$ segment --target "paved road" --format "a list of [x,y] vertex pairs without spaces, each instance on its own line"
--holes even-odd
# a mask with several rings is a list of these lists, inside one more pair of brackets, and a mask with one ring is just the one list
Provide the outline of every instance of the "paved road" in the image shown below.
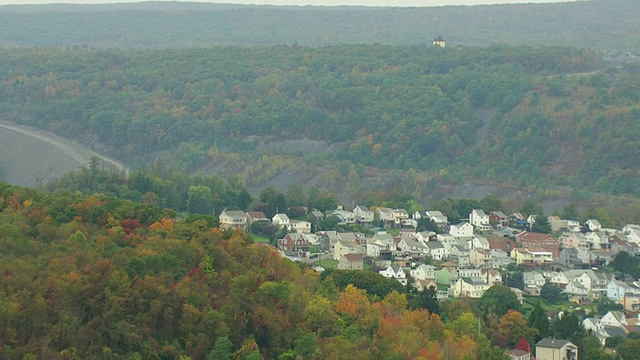
[[27,135],[46,142],[55,146],[71,157],[83,166],[89,167],[92,157],[97,157],[106,165],[120,172],[124,172],[128,176],[132,170],[128,166],[118,161],[95,152],[84,146],[59,136],[51,132],[26,126],[19,125],[4,121],[0,121],[0,127]]

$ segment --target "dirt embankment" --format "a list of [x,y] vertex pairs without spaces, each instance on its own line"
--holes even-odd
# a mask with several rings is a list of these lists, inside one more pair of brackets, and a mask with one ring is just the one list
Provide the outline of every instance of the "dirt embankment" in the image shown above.
[[58,178],[67,173],[89,165],[93,157],[97,157],[105,168],[110,168],[126,174],[130,174],[130,168],[117,160],[109,158],[73,141],[66,139],[48,131],[15,124],[8,122],[0,121],[0,166],[2,170],[2,181],[22,186],[33,186],[40,182],[44,183],[53,179]]

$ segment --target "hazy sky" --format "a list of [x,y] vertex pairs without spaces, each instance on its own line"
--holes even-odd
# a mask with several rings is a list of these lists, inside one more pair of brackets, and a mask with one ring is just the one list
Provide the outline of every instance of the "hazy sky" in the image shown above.
[[[216,3],[257,4],[288,5],[355,5],[378,6],[432,6],[455,5],[505,4],[506,3],[539,3],[562,2],[568,2],[565,0],[175,0],[182,1]],[[134,2],[143,2],[132,0],[0,0],[0,5],[11,4],[37,4],[58,3],[81,4],[91,3],[96,4],[121,3]]]

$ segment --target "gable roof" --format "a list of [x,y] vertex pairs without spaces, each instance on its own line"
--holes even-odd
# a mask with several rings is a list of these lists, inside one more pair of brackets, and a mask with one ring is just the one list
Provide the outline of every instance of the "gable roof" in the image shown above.
[[429,238],[435,235],[438,235],[435,232],[431,231],[423,231],[416,234],[420,234],[423,238]]
[[588,218],[587,223],[590,223],[594,225],[595,226],[601,227],[599,226],[601,226],[600,222],[596,219],[589,219]]
[[548,337],[540,340],[536,345],[536,347],[540,347],[551,348],[559,349],[568,344],[570,344],[576,346],[568,340],[560,339],[555,339],[549,338]]
[[433,241],[431,241],[426,243],[427,247],[431,250],[442,249],[444,248],[444,245],[442,243]]
[[501,211],[494,211],[490,214],[493,214],[502,219],[506,219],[508,217]]
[[353,232],[339,232],[341,233],[337,233],[337,234],[341,240],[350,241],[355,241],[359,239],[361,237],[357,234]]
[[530,354],[530,352],[519,349],[514,349],[510,350],[507,350],[503,353],[508,356],[511,355],[518,357],[521,357],[525,355]]
[[625,316],[623,312],[621,311],[617,311],[613,310],[608,312],[619,322],[622,322],[624,319],[625,321]]
[[473,240],[478,242],[480,244],[484,246],[490,247],[490,244],[486,238],[482,236],[476,235]]
[[384,242],[388,242],[390,243],[395,242],[393,236],[387,233],[376,233],[372,238],[372,239],[379,240]]
[[393,210],[389,208],[383,207],[379,207],[377,208],[378,212],[383,213],[392,213]]
[[538,280],[538,281],[542,280],[543,281],[545,280],[543,275],[541,273],[534,271],[529,271],[527,272],[523,272],[523,279],[525,280],[534,281]]
[[522,242],[523,241],[528,241],[537,242],[553,240],[553,241],[557,241],[559,240],[555,237],[549,234],[526,231],[517,235],[517,237],[518,241]]
[[363,256],[359,254],[345,254],[347,255],[343,255],[343,256],[346,260],[350,262],[354,262],[363,261]]
[[485,282],[481,281],[474,280],[473,278],[467,277],[462,277],[461,280],[470,285],[475,286],[488,286],[489,284]]
[[311,213],[314,217],[324,217],[324,214],[320,211],[317,209],[313,209],[312,208]]
[[435,211],[436,210],[432,211],[426,211],[427,216],[432,217],[444,217],[444,215],[439,211]]
[[224,210],[223,212],[228,216],[232,218],[236,218],[239,219],[244,218],[246,214],[244,211],[236,210]]
[[476,213],[478,216],[485,217],[487,216],[485,212],[483,211],[485,210],[479,209],[473,209],[472,211]]
[[624,328],[612,326],[603,326],[603,331],[607,333],[610,337],[618,336],[627,337],[627,333]]
[[525,220],[524,216],[520,213],[516,213],[518,212],[511,214],[511,217],[513,217],[519,220]]
[[[577,290],[581,290],[586,291],[588,290],[585,286],[576,279],[572,280],[567,286],[569,286],[570,285],[576,288]],[[567,289],[564,290],[567,291]]]
[[259,220],[257,219],[264,220],[269,220],[263,212],[247,212],[247,215],[251,218],[255,220]]

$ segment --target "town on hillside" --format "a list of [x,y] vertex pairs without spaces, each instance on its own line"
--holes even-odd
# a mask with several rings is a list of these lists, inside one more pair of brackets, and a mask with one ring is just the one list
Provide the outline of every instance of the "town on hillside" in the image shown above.
[[[577,306],[590,304],[593,300],[606,298],[620,305],[621,311],[611,311],[601,318],[586,318],[583,323],[585,329],[593,332],[604,344],[607,338],[626,334],[640,328],[640,285],[633,279],[619,279],[606,269],[618,253],[625,252],[633,256],[640,255],[640,225],[629,224],[620,229],[603,228],[597,219],[590,219],[584,224],[554,216],[546,218],[552,234],[532,231],[537,217],[514,213],[508,216],[500,211],[486,212],[480,209],[473,209],[467,219],[451,225],[447,217],[438,211],[408,213],[405,209],[378,207],[370,209],[359,204],[348,211],[342,207],[323,213],[315,209],[308,210],[309,220],[320,221],[329,216],[335,216],[341,225],[359,224],[370,230],[371,235],[355,232],[320,231],[314,233],[312,221],[290,219],[286,213],[277,213],[270,220],[263,212],[224,211],[219,215],[220,227],[248,230],[253,223],[260,222],[273,225],[287,234],[277,240],[277,247],[282,256],[292,260],[309,263],[318,271],[324,271],[326,265],[340,269],[376,271],[382,275],[419,290],[435,287],[439,300],[450,298],[480,298],[492,285],[507,284],[522,303],[526,296],[540,296],[545,287],[552,286]],[[420,219],[427,219],[438,228],[433,231],[416,231]],[[507,281],[506,277],[518,275],[508,269],[522,269],[520,281]]]

